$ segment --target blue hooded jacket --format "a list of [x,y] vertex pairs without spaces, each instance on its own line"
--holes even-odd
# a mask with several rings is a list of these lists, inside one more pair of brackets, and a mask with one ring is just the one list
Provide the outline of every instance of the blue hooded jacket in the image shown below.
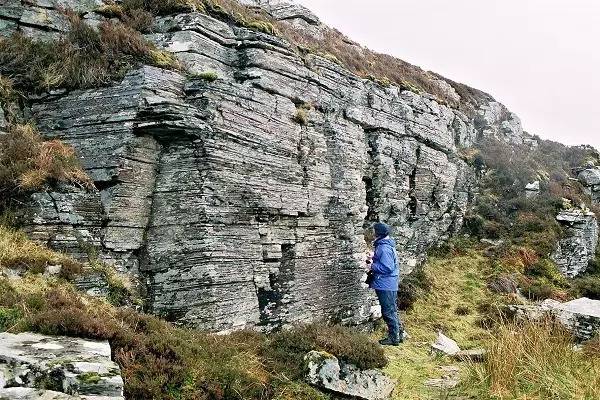
[[372,289],[390,291],[397,291],[399,284],[399,267],[396,253],[395,242],[392,238],[387,237],[378,239],[374,242],[375,249],[371,269],[374,273],[374,278],[370,286]]

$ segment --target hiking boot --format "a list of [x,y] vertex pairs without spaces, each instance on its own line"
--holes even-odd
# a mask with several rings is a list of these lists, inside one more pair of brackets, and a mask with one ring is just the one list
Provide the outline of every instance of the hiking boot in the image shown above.
[[386,338],[379,340],[379,343],[383,346],[397,346],[400,344],[401,340],[393,340],[388,337],[389,338]]

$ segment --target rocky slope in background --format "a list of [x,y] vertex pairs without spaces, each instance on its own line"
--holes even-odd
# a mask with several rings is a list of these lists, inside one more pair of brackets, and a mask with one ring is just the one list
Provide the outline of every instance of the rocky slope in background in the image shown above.
[[[458,153],[485,136],[534,147],[536,141],[522,131],[519,119],[498,102],[486,101],[471,116],[439,103],[433,96],[381,85],[355,76],[329,59],[311,53],[301,58],[290,44],[277,37],[228,24],[204,14],[190,13],[156,19],[155,31],[146,37],[177,55],[190,73],[169,71],[146,66],[129,73],[119,84],[94,90],[58,91],[29,97],[24,115],[33,117],[46,137],[60,139],[74,146],[99,191],[91,192],[71,187],[35,194],[21,211],[26,230],[35,239],[86,260],[91,254],[138,278],[147,292],[149,310],[170,320],[219,331],[255,326],[270,328],[283,324],[318,319],[357,324],[370,318],[373,302],[370,292],[360,286],[366,244],[363,229],[379,219],[393,225],[405,274],[424,259],[425,251],[459,230],[475,189],[474,173]],[[55,37],[68,28],[61,16],[60,7],[74,8],[92,24],[102,18],[94,12],[101,1],[8,1],[0,5],[0,24],[3,34],[18,30],[39,38]],[[290,2],[253,1],[277,19],[317,34],[325,28],[311,12]],[[216,73],[217,80],[207,79],[207,71]]]

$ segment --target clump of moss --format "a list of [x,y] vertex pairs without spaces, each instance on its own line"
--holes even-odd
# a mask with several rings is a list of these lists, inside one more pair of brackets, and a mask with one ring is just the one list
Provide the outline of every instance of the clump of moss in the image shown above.
[[94,372],[87,372],[77,376],[78,380],[79,380],[84,383],[89,384],[95,384],[99,383],[102,379],[100,375],[98,373]]
[[212,82],[216,81],[219,77],[217,73],[214,71],[205,71],[195,74],[193,74],[193,77],[198,78],[204,80],[208,82]]

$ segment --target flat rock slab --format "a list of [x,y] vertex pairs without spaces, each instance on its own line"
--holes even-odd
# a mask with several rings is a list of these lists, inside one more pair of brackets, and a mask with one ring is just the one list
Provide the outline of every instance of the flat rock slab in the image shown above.
[[487,353],[485,349],[472,349],[468,350],[462,350],[452,356],[457,360],[462,361],[478,362],[482,362],[485,360]]
[[461,351],[461,350],[457,343],[452,339],[446,336],[443,333],[439,332],[437,337],[436,342],[431,345],[433,351],[436,352],[445,354],[453,356]]
[[340,363],[336,357],[328,353],[312,351],[305,356],[308,372],[306,378],[309,383],[319,388],[354,398],[369,400],[381,400],[389,398],[395,387],[395,382],[378,370],[361,370],[352,365],[348,364]]
[[[123,382],[118,365],[111,360],[111,350],[108,342],[97,341],[66,337],[55,337],[29,333],[13,334],[0,332],[0,389],[11,388],[15,392],[19,392],[16,388],[43,388],[89,400],[101,398],[105,400],[123,400]],[[29,391],[21,391],[24,397]],[[47,397],[52,399],[69,397]],[[44,393],[45,397],[53,394]]]
[[20,387],[14,387],[12,388],[8,388],[0,389],[0,400],[75,400],[82,398],[78,396],[73,396],[58,392],[46,390]]

